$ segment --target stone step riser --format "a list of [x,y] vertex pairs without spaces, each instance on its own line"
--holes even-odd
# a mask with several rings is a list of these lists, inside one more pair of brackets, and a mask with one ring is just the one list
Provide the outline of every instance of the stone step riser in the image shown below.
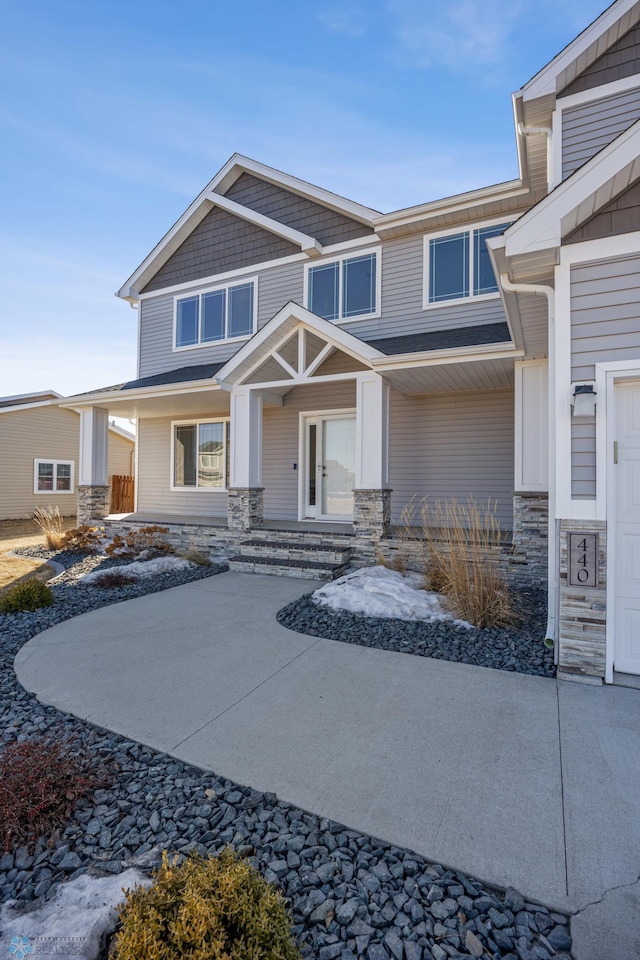
[[260,558],[245,558],[229,559],[229,569],[232,571],[250,574],[268,575],[312,580],[331,581],[343,575],[347,569],[347,564],[337,567],[328,567],[321,569],[302,566],[281,566],[273,563],[267,564],[260,562]]
[[305,547],[304,545],[286,544],[257,544],[249,542],[238,544],[238,553],[242,556],[263,557],[273,559],[298,560],[331,564],[346,564],[351,560],[352,552],[351,548],[333,548],[329,546],[322,549]]

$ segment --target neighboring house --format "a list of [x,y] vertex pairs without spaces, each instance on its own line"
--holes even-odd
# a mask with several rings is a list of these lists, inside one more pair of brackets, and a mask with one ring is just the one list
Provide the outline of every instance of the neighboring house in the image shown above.
[[[61,395],[52,390],[35,393],[0,398],[0,520],[24,518],[32,515],[36,507],[57,506],[63,516],[75,516],[77,505],[77,482],[79,455],[79,414],[73,410],[63,409],[58,406]],[[109,424],[108,484],[113,475],[132,475],[135,443],[135,437],[115,424]]]
[[[618,0],[513,97],[520,174],[512,181],[385,215],[237,154],[225,165],[117,293],[139,309],[138,379],[66,402],[83,411],[82,512],[103,515],[107,510],[103,467],[108,414],[137,417],[138,502],[132,520],[158,519],[185,536],[208,529],[212,537],[237,541],[247,531],[261,527],[263,540],[279,527],[310,541],[348,530],[360,561],[393,544],[393,526],[411,497],[496,499],[502,525],[513,530],[512,576],[549,584],[549,634],[557,640],[560,676],[612,681],[616,672],[640,674],[640,437],[640,3]],[[566,544],[574,532],[569,568]]]

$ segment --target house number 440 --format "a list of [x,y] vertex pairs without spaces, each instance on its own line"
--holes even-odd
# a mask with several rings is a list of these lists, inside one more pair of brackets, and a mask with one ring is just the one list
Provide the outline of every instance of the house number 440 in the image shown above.
[[598,534],[570,533],[568,537],[568,575],[569,585],[587,588],[597,588],[598,584]]

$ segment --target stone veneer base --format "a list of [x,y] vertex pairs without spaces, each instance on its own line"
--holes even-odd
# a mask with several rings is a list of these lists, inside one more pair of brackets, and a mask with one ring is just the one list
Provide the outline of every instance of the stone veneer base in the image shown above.
[[227,521],[230,530],[245,532],[255,527],[259,527],[263,520],[264,506],[263,488],[230,488],[228,492]]
[[102,486],[80,485],[77,491],[77,524],[81,525],[92,520],[100,520],[106,517],[110,511],[110,486]]
[[515,581],[546,588],[548,577],[548,555],[549,551],[548,532],[548,493],[517,492],[513,497],[513,551],[511,559],[512,577]]
[[356,537],[368,538],[377,542],[388,534],[391,523],[391,489],[359,489],[354,491],[354,503],[353,526]]
[[[558,645],[559,649],[558,678],[588,681],[600,683],[605,675],[606,651],[606,619],[607,527],[605,521],[560,520],[560,561]],[[599,556],[598,587],[590,589],[568,585],[568,563],[567,534],[570,532],[599,534]]]

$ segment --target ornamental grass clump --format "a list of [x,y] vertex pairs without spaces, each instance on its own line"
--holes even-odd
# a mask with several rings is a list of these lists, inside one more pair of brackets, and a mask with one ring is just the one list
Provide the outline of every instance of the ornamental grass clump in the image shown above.
[[215,857],[204,858],[194,854],[179,865],[163,854],[163,863],[155,875],[155,881],[150,888],[136,888],[128,893],[120,914],[120,927],[116,934],[114,960],[181,960],[185,957],[195,960],[301,960],[294,941],[282,894],[269,884],[252,865],[227,848]]
[[38,507],[34,512],[33,518],[43,534],[47,548],[51,550],[61,550],[65,536],[63,528],[63,519],[57,506],[46,506],[44,507]]
[[0,752],[0,843],[5,853],[21,845],[32,845],[41,836],[49,836],[55,829],[65,826],[77,801],[96,789],[107,785],[109,779],[106,771],[91,755],[87,747],[79,745],[63,734],[54,731],[47,734],[34,734],[28,741],[8,743]]
[[497,502],[478,503],[470,496],[465,504],[454,500],[422,505],[421,519],[425,548],[425,563],[426,589],[443,594],[456,616],[478,627],[499,627],[510,626],[520,620],[512,594],[499,567],[502,533],[496,514]]
[[32,577],[8,589],[0,598],[0,612],[7,614],[26,612],[33,612],[44,606],[51,606],[54,602],[54,595],[50,587],[36,578]]

